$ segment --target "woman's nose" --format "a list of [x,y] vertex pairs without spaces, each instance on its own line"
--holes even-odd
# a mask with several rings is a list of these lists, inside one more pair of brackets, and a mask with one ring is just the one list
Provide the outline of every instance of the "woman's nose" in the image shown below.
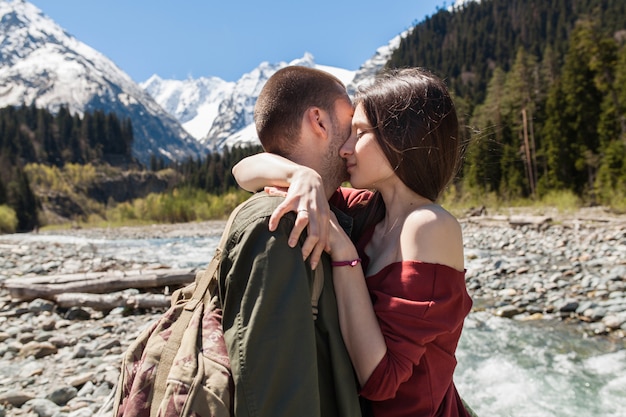
[[356,135],[352,134],[341,147],[339,151],[340,157],[344,158],[353,153],[355,140]]

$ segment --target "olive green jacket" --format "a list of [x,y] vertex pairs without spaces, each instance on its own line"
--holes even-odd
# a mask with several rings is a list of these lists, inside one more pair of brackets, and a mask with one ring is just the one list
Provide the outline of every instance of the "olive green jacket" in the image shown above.
[[311,286],[314,276],[309,264],[302,259],[300,242],[295,248],[289,248],[287,241],[294,224],[295,217],[292,212],[282,218],[276,231],[270,232],[268,228],[269,216],[283,198],[264,195],[260,193],[249,200],[234,220],[223,255],[220,273],[220,293],[222,298],[224,335],[230,359],[235,385],[234,404],[236,417],[276,417],[280,416],[317,417],[345,417],[360,416],[358,389],[352,366],[341,336],[329,257],[325,253],[318,268],[324,268],[324,286],[319,300],[317,320],[313,319],[311,303]]

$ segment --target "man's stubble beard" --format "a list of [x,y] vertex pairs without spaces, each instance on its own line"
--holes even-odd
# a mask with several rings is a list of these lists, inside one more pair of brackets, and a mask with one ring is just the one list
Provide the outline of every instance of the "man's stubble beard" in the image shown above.
[[339,151],[345,140],[342,136],[338,124],[334,119],[331,127],[333,132],[331,141],[326,153],[324,156],[324,160],[321,166],[323,171],[322,175],[324,183],[329,189],[332,185],[332,190],[334,190],[340,186],[343,182],[349,180],[349,175],[347,171],[345,160],[339,156]]

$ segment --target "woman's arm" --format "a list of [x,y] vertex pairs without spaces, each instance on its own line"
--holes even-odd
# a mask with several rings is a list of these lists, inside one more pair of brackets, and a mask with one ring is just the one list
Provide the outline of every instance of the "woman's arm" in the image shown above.
[[[333,266],[333,278],[343,339],[351,359],[361,387],[365,384],[386,353],[387,347],[372,305],[361,264],[357,263],[356,265]],[[333,263],[340,261],[351,261],[358,258],[358,253],[350,239],[338,224],[335,215],[332,216],[329,244],[330,248],[330,253]]]
[[314,170],[295,163],[295,162],[275,154],[265,152],[260,153],[244,158],[233,167],[232,171],[233,175],[239,186],[248,191],[255,192],[260,190],[267,186],[282,187],[289,187],[294,177],[300,175],[310,175],[311,179],[317,177],[321,184],[321,178]]
[[299,237],[306,227],[308,231],[307,237],[302,247],[302,254],[305,259],[310,256],[311,267],[315,269],[327,244],[330,214],[330,210],[321,177],[315,170],[298,164],[290,160],[275,154],[267,153],[260,153],[243,159],[233,167],[232,173],[239,185],[246,190],[253,192],[265,187],[267,193],[285,195],[285,201],[278,206],[270,218],[269,227],[271,231],[275,230],[281,217],[288,212],[293,211],[297,212],[296,222],[289,238],[289,244],[293,247],[297,244]]

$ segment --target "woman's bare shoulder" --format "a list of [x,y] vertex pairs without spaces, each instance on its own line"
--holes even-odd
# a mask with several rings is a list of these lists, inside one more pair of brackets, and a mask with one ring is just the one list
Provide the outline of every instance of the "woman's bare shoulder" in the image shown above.
[[416,209],[407,217],[401,234],[402,256],[404,260],[415,260],[432,263],[437,263],[449,266],[459,270],[464,270],[464,262],[462,229],[457,219],[450,213],[442,207],[436,204],[431,204]]

